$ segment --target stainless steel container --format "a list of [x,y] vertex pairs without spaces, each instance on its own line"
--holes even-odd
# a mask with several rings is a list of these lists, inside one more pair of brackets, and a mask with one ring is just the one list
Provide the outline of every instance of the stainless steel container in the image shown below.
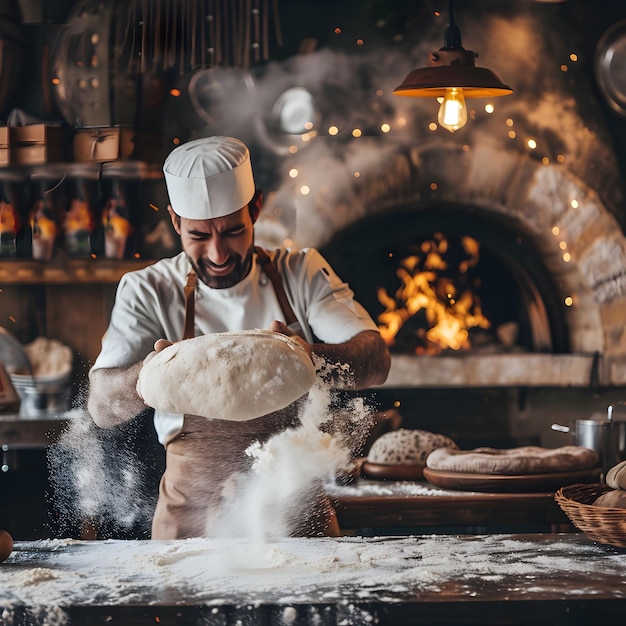
[[71,384],[69,376],[65,375],[57,378],[48,377],[46,378],[14,375],[10,378],[21,400],[19,413],[20,417],[37,417],[47,415],[59,415],[69,410],[71,397]]
[[[596,450],[600,457],[600,461],[604,474],[612,467],[621,461],[626,459],[626,422],[609,419],[579,419],[575,421],[574,433],[574,445],[582,446]],[[570,427],[553,424],[551,429],[562,432],[571,432]]]

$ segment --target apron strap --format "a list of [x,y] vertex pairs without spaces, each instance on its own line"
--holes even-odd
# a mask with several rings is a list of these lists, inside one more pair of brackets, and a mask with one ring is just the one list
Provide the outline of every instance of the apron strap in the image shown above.
[[[254,246],[263,270],[270,279],[286,321],[288,326],[297,322],[297,318],[288,300],[279,272],[267,253],[262,247]],[[198,280],[195,273],[192,269],[187,275],[187,281],[184,288],[185,302],[185,311],[183,339],[188,339],[194,337],[195,307],[195,290],[197,286]]]
[[298,322],[295,314],[289,302],[280,276],[276,266],[271,260],[266,251],[262,247],[254,246],[263,270],[269,278],[272,284],[287,324],[288,325]]
[[197,277],[194,271],[192,269],[187,275],[187,281],[184,288],[185,302],[185,308],[184,329],[182,339],[188,339],[194,337],[195,313],[195,291],[197,284]]

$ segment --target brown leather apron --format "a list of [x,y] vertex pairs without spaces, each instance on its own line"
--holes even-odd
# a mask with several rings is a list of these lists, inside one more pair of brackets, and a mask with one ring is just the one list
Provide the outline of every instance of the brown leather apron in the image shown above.
[[[249,421],[208,420],[202,417],[185,415],[182,430],[166,443],[166,468],[160,482],[159,495],[152,526],[152,539],[178,539],[211,535],[221,510],[227,501],[234,479],[249,470],[252,461],[245,454],[245,449],[255,441],[264,442],[276,433],[298,424],[297,406],[293,405],[283,410]],[[332,505],[320,485],[314,505],[292,534],[306,536],[339,535],[339,529]],[[275,267],[265,252],[259,255],[262,266],[271,280],[288,323],[296,320]],[[194,317],[194,296],[197,280],[196,274],[190,271],[185,288],[185,312],[184,339],[193,337]],[[268,261],[272,268],[266,269]]]

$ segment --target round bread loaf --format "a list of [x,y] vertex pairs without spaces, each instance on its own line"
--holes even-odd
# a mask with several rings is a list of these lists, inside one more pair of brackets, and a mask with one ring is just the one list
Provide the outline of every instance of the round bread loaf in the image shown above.
[[165,412],[181,413],[234,421],[250,420],[284,408],[308,392],[316,380],[315,367],[306,350],[297,342],[282,334],[268,330],[251,330],[211,334],[181,341],[170,346],[157,353],[145,363],[140,372],[137,387],[146,405]]
[[458,449],[457,444],[451,439],[443,435],[416,429],[399,429],[385,433],[374,441],[368,453],[367,461],[371,463],[390,465],[424,464],[429,454],[438,448],[447,447]]
[[593,503],[593,505],[601,507],[626,508],[626,491],[615,489],[602,494]]
[[619,489],[626,490],[626,459],[608,470],[605,481],[608,486],[614,489]]
[[595,467],[599,461],[599,454],[594,450],[579,446],[568,446],[552,449],[535,446],[523,446],[509,449],[496,449],[488,447],[483,447],[472,450],[466,451],[443,448],[433,451],[427,458],[427,467],[436,470],[453,471],[467,473],[509,475],[523,475],[567,471]]

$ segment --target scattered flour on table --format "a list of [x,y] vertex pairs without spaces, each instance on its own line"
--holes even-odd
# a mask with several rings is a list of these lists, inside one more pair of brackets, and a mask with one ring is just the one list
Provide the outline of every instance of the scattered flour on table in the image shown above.
[[[8,609],[12,606],[58,607],[74,605],[115,605],[154,601],[156,594],[165,589],[176,590],[186,601],[219,607],[229,602],[246,603],[273,602],[283,606],[306,602],[395,602],[408,593],[438,593],[453,581],[457,589],[470,597],[480,596],[486,579],[501,584],[500,595],[502,600],[551,591],[564,593],[560,582],[564,577],[581,581],[578,593],[599,594],[605,592],[602,581],[596,586],[596,576],[610,572],[621,575],[626,566],[626,554],[601,549],[590,543],[571,544],[566,541],[537,542],[523,540],[507,535],[462,536],[434,535],[430,536],[355,538],[290,538],[268,544],[261,550],[241,539],[193,539],[173,541],[61,541],[17,542],[13,553],[0,569],[0,604]],[[613,596],[626,599],[626,589],[615,588]]]

